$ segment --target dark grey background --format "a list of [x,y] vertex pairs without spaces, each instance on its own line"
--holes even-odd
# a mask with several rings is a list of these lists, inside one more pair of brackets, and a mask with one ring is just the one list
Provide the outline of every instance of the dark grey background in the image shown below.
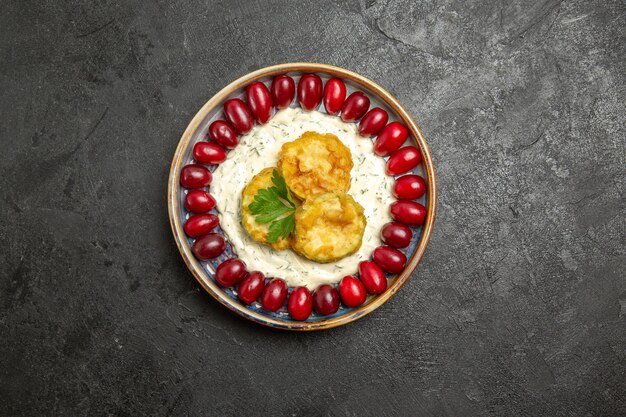
[[[383,416],[626,416],[626,120],[626,4],[622,1],[331,1],[292,2],[228,1],[1,1],[0,5],[1,259],[0,304],[0,416],[115,416],[164,415]],[[410,281],[391,301],[363,320],[335,330],[309,334],[294,334],[266,329],[233,315],[201,290],[187,270],[172,240],[166,213],[166,180],[172,155],[185,126],[205,101],[232,80],[262,66],[300,60],[328,63],[351,69],[383,85],[405,105],[424,131],[438,171],[439,213],[427,253]]]

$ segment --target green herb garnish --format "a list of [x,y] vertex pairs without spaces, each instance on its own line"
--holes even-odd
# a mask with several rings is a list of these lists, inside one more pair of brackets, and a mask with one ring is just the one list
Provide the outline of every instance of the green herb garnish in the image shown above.
[[295,226],[295,212],[296,206],[288,189],[284,179],[277,170],[273,170],[272,177],[272,182],[274,186],[258,190],[254,197],[254,201],[249,205],[250,212],[255,216],[255,220],[261,224],[266,224],[271,222],[267,238],[268,243],[274,243],[280,238],[286,238],[293,230]]

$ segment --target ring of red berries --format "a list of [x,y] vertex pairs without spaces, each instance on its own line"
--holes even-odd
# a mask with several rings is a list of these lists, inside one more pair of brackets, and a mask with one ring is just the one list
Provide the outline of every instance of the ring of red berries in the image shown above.
[[323,101],[327,114],[340,116],[345,123],[358,123],[358,133],[365,138],[375,138],[374,152],[381,157],[387,157],[386,175],[396,177],[392,194],[398,199],[389,206],[393,221],[382,226],[381,235],[384,244],[373,251],[371,260],[359,262],[358,276],[345,276],[337,286],[323,284],[312,293],[304,286],[289,288],[282,278],[268,279],[259,271],[248,272],[243,261],[237,258],[226,259],[217,266],[214,279],[220,287],[233,287],[241,302],[248,305],[258,301],[264,310],[275,313],[285,305],[292,320],[305,321],[315,312],[319,317],[337,313],[341,303],[348,308],[360,307],[370,295],[379,295],[387,289],[387,274],[399,274],[406,266],[407,256],[400,250],[409,247],[413,234],[411,229],[423,225],[427,215],[427,209],[417,201],[426,193],[426,182],[421,176],[413,174],[404,175],[418,166],[422,159],[419,149],[414,146],[403,146],[409,135],[408,129],[398,121],[387,123],[389,118],[386,111],[377,107],[370,109],[370,100],[362,91],[356,91],[347,96],[345,83],[340,78],[331,78],[324,83],[318,75],[310,73],[302,75],[297,84],[287,75],[274,76],[270,88],[258,80],[246,87],[245,102],[238,98],[229,99],[223,104],[224,120],[216,120],[208,127],[208,140],[196,143],[192,151],[195,163],[184,166],[180,173],[180,185],[187,190],[183,203],[190,214],[184,225],[184,231],[193,241],[192,252],[200,262],[218,258],[226,248],[225,238],[214,231],[219,222],[217,215],[209,213],[216,205],[215,198],[207,191],[213,177],[207,166],[219,164],[225,160],[228,150],[236,148],[240,136],[250,131],[256,123],[263,124],[270,120],[275,108],[279,110],[289,107],[296,96],[300,107],[306,110],[316,110]]

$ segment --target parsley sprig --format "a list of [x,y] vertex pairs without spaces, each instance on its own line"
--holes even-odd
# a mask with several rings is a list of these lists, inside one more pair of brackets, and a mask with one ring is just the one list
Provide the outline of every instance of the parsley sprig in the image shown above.
[[293,230],[295,226],[295,212],[296,206],[284,179],[277,170],[273,169],[272,180],[273,186],[263,189],[258,190],[254,197],[254,201],[249,205],[250,212],[255,216],[255,220],[261,224],[266,224],[271,222],[267,238],[268,243],[274,243],[280,238],[286,238]]

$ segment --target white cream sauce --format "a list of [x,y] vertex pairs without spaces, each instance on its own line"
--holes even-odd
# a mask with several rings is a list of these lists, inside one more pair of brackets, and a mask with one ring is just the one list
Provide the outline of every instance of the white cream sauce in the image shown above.
[[[297,108],[289,108],[277,112],[267,124],[255,126],[249,133],[241,137],[239,145],[228,153],[228,157],[213,173],[211,192],[217,201],[220,223],[234,250],[250,271],[257,270],[269,277],[281,277],[291,286],[303,285],[312,290],[325,283],[339,282],[343,276],[357,273],[359,261],[368,259],[375,248],[381,244],[379,234],[382,226],[391,220],[388,207],[394,200],[392,193],[393,179],[385,175],[385,161],[373,153],[373,144],[371,140],[359,136],[354,123],[344,123],[338,116],[332,116],[316,111],[307,111]],[[242,190],[255,174],[267,167],[276,166],[280,149],[284,143],[295,140],[306,131],[335,134],[350,150],[354,164],[351,174],[351,185],[348,193],[363,206],[367,222],[361,247],[355,254],[328,264],[317,263],[300,256],[291,250],[277,251],[250,238],[242,225],[240,207]]]

